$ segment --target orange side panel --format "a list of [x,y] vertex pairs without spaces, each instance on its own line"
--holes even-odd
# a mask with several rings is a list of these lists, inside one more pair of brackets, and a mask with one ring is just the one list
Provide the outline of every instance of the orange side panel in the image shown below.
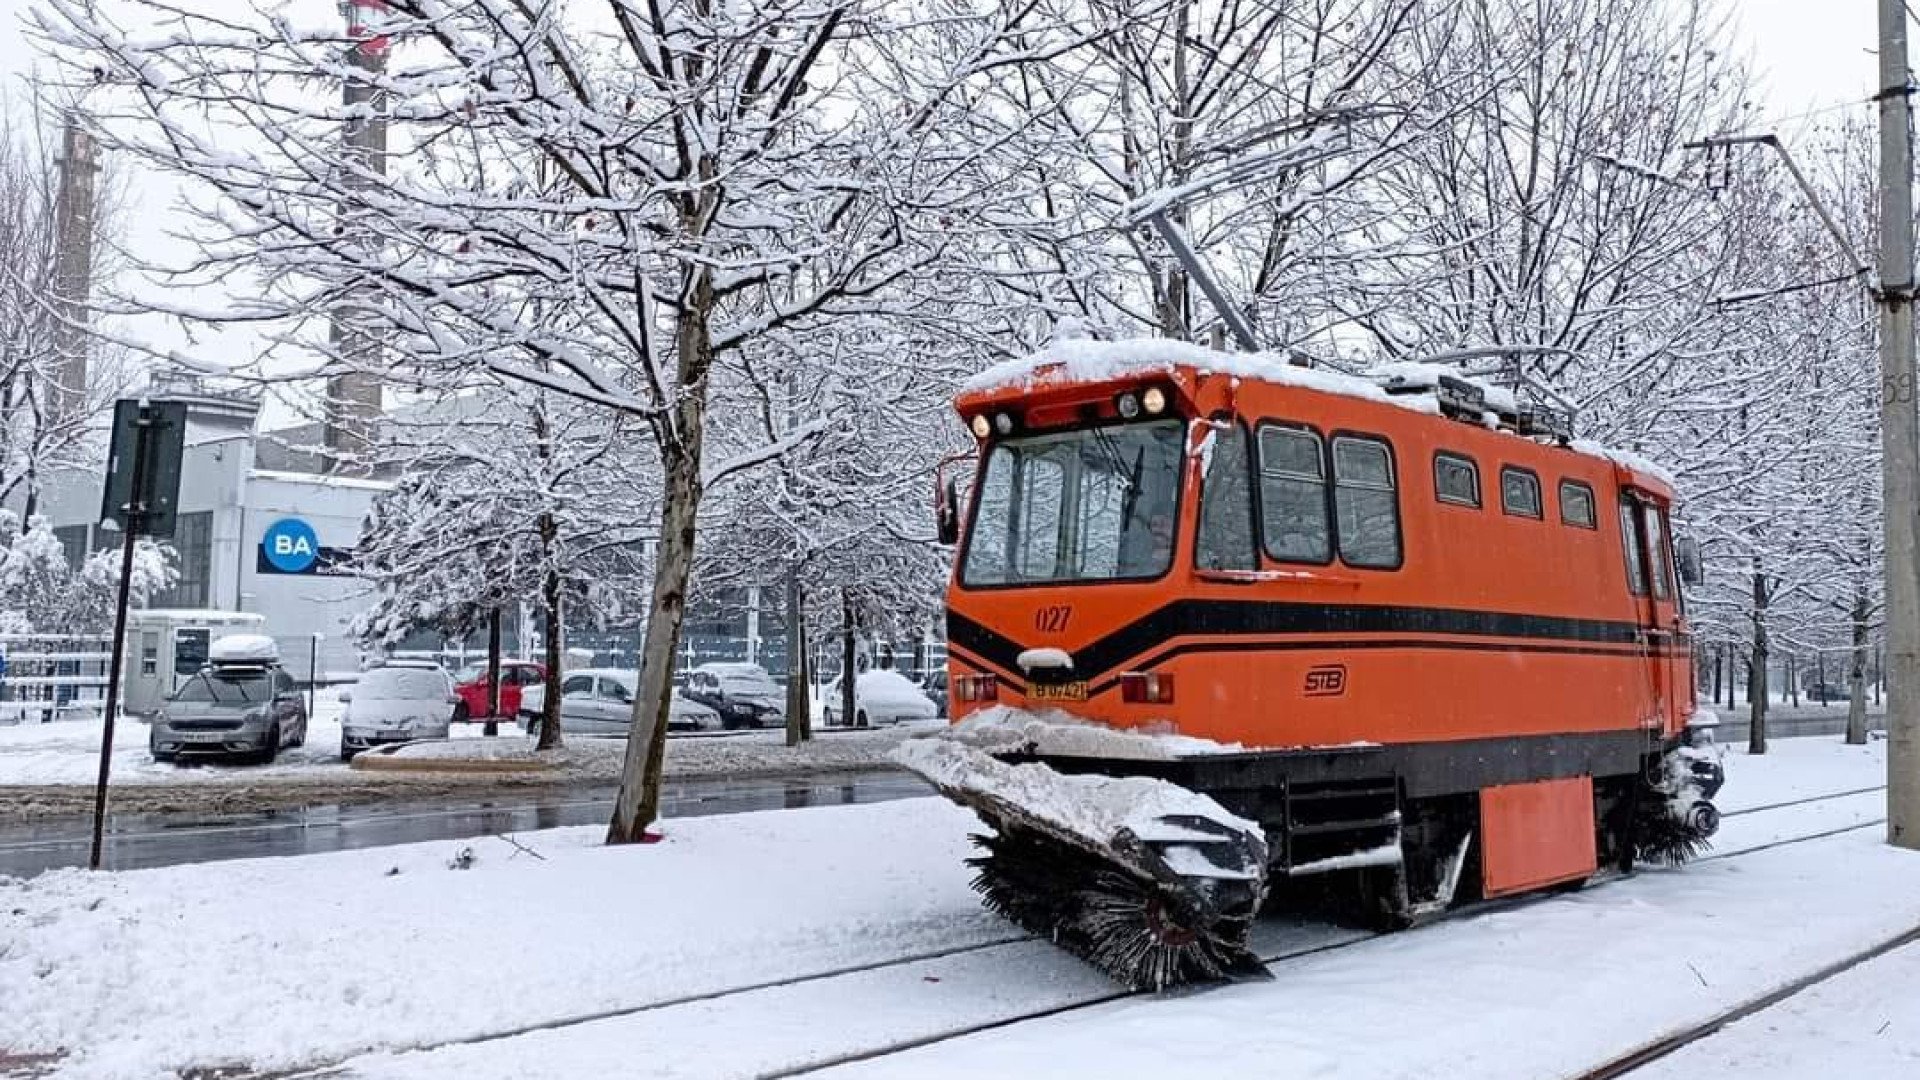
[[1483,891],[1487,897],[1507,895],[1587,876],[1596,870],[1594,807],[1591,777],[1577,777],[1486,788],[1480,791]]

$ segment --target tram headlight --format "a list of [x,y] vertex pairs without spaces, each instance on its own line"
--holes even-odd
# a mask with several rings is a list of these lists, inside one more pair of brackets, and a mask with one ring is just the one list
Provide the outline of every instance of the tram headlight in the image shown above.
[[1116,408],[1121,418],[1130,420],[1138,416],[1140,409],[1140,401],[1133,393],[1126,393],[1120,395],[1116,400]]
[[1014,421],[1010,414],[1002,412],[995,415],[993,419],[994,429],[1003,436],[1009,435],[1013,431]]
[[977,414],[971,420],[970,427],[976,438],[984,440],[991,434],[991,426],[990,422],[985,414]]
[[1148,414],[1157,416],[1165,411],[1167,404],[1165,392],[1160,387],[1150,387],[1142,395],[1141,402]]

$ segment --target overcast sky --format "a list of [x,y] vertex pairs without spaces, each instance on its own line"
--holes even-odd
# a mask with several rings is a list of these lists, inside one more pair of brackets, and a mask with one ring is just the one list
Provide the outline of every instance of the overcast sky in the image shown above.
[[[1809,124],[1850,110],[1865,118],[1875,76],[1876,0],[1725,0],[1734,18],[1735,48],[1746,56],[1760,81],[1759,106],[1762,113],[1753,128],[1778,130],[1792,146],[1796,133]],[[174,185],[150,177],[133,179],[134,198],[141,203],[129,216],[134,229],[128,241],[138,254],[163,256],[170,241],[166,206],[174,197]],[[17,103],[26,97],[17,83],[37,63],[44,64],[17,28],[34,0],[0,0],[0,76],[8,84],[5,96]],[[177,331],[156,327],[147,337],[172,349],[186,344]],[[236,0],[196,0],[215,9],[231,5]]]

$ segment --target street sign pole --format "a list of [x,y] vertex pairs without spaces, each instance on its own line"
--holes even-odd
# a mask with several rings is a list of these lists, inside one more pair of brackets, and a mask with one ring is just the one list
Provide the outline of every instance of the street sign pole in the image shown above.
[[120,521],[123,537],[120,576],[117,589],[114,628],[93,814],[90,868],[98,871],[102,864],[105,814],[116,718],[125,652],[126,628],[135,547],[148,510],[145,499],[148,470],[154,436],[160,424],[159,413],[143,401],[134,424],[131,500],[124,506]]

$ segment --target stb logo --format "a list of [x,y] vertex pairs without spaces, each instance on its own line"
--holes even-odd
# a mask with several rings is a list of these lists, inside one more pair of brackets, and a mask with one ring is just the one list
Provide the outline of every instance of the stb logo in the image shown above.
[[1305,696],[1335,696],[1342,695],[1346,687],[1347,672],[1343,665],[1327,665],[1313,668],[1306,673],[1304,690]]
[[318,560],[320,547],[315,530],[305,521],[295,518],[286,518],[275,522],[266,529],[261,542],[264,557],[273,568],[283,573],[296,574],[308,572]]

